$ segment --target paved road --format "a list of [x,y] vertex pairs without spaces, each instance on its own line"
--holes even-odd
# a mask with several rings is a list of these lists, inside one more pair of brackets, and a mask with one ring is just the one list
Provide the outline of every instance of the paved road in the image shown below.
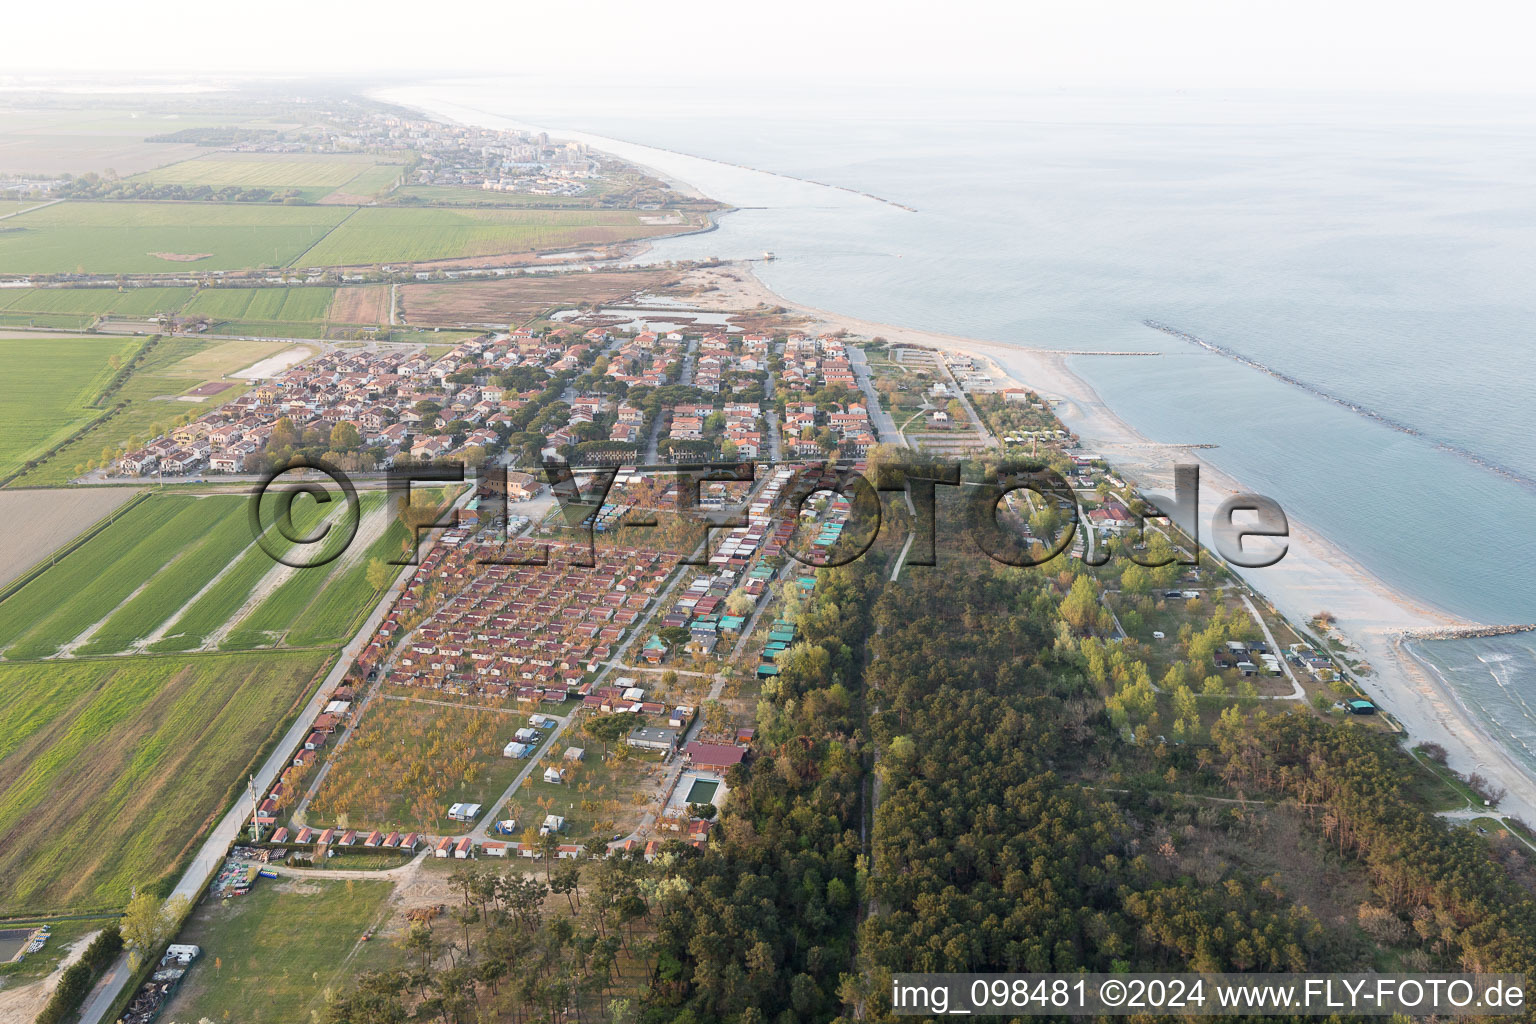
[[1506,822],[1506,816],[1498,813],[1490,808],[1468,808],[1438,812],[1438,816],[1466,827],[1470,827],[1475,819],[1491,819],[1502,825],[1509,834],[1535,852],[1536,846],[1528,840]]
[[782,434],[776,410],[768,409],[763,413],[768,427],[768,460],[770,464],[779,464],[783,458]]
[[898,578],[901,569],[912,545],[916,536],[915,530],[908,533],[907,539],[892,570],[890,577],[890,582],[895,582]]
[[[411,572],[404,569],[335,662],[330,671],[307,705],[293,720],[289,728],[255,774],[255,783],[259,792],[266,792],[289,763],[294,750],[302,744],[314,719],[331,699],[330,694],[343,679],[349,667],[368,642],[389,608],[410,580]],[[194,901],[223,862],[227,852],[247,823],[248,808],[243,795],[227,811],[211,831],[171,893]],[[125,955],[119,957],[81,1014],[81,1024],[101,1024],[129,981]]]
[[974,429],[985,446],[995,448],[1000,446],[1000,442],[986,427],[983,421],[972,405],[966,392],[950,369],[946,360],[941,355],[940,364],[953,387],[955,397],[960,401],[971,421]]
[[[574,709],[570,714],[558,720],[558,724],[549,736],[542,749],[542,753],[530,756],[529,762],[496,800],[491,803],[487,811],[471,830],[471,834],[481,839],[502,838],[489,832],[491,825],[496,821],[498,812],[534,770],[544,764],[548,754],[553,751],[558,751],[560,737],[573,722],[577,713]],[[557,763],[560,755],[556,753],[556,760],[548,763]]]
[[[729,660],[734,661],[741,653],[748,639],[753,633],[760,618],[775,600],[770,594],[765,594],[764,598],[755,610],[742,632],[732,652]],[[783,567],[779,568],[767,579],[770,584],[777,579]]]
[[873,385],[871,373],[866,356],[860,347],[849,345],[847,349],[851,368],[860,387],[865,396],[867,408],[880,442],[906,446],[906,440],[896,425],[889,412],[881,407],[878,394]]

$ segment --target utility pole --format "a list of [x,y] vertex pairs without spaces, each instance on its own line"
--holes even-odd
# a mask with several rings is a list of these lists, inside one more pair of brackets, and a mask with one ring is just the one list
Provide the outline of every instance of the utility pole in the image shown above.
[[257,821],[258,807],[256,789],[254,785],[254,774],[248,778],[248,789],[251,802],[252,819],[251,824],[251,834],[252,842],[260,842],[260,827]]

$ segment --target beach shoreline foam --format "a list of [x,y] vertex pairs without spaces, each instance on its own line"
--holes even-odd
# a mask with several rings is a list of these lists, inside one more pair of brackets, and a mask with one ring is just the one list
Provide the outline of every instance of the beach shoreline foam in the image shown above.
[[[1245,573],[1244,578],[1291,621],[1301,627],[1319,610],[1328,610],[1374,672],[1359,679],[1360,685],[1404,726],[1410,744],[1437,743],[1447,751],[1449,766],[1464,775],[1476,772],[1494,780],[1508,791],[1498,810],[1536,824],[1536,774],[1487,733],[1445,680],[1404,647],[1404,631],[1480,625],[1399,593],[1304,523],[1291,520],[1289,553],[1277,566]],[[829,329],[842,329],[856,335],[959,352],[985,361],[999,380],[1008,380],[1055,400],[1057,413],[1088,450],[1104,458],[1146,490],[1170,492],[1174,464],[1194,460],[1201,466],[1200,510],[1205,521],[1227,495],[1245,491],[1233,478],[1183,446],[1154,443],[1114,413],[1087,382],[1067,365],[1067,356],[1047,350],[880,323],[803,305],[773,292],[755,276],[749,263],[735,262],[697,271],[714,274],[708,291],[699,292],[697,308],[739,312],[779,306]],[[496,115],[444,101],[396,92],[379,96],[434,116],[497,127],[526,126]],[[551,135],[581,138],[598,150],[613,141],[621,158],[645,166],[645,159],[634,151],[654,148],[551,128]],[[703,195],[701,188],[651,166],[669,184]],[[628,254],[631,262],[644,249]]]
[[[1403,725],[1410,745],[1435,742],[1447,750],[1449,766],[1464,775],[1478,772],[1508,790],[1498,809],[1528,822],[1536,820],[1536,778],[1487,733],[1440,675],[1424,665],[1401,638],[1403,632],[1478,625],[1400,594],[1306,524],[1291,520],[1289,552],[1281,562],[1269,568],[1240,571],[1246,581],[1295,624],[1304,627],[1312,615],[1324,608],[1335,616],[1339,631],[1357,646],[1359,658],[1375,670],[1357,681]],[[1248,489],[1187,447],[1151,441],[1113,412],[1087,381],[1072,370],[1065,355],[1057,352],[880,323],[806,306],[772,291],[742,262],[699,270],[700,307],[739,311],[779,306],[827,330],[841,329],[858,336],[961,353],[985,362],[999,384],[1027,388],[1054,402],[1058,416],[1079,438],[1084,449],[1103,458],[1145,490],[1170,493],[1175,463],[1199,463],[1202,542],[1212,513],[1226,497]]]

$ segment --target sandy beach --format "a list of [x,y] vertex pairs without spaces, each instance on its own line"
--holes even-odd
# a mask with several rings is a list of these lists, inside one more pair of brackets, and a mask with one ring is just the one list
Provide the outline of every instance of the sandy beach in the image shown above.
[[[1244,571],[1244,578],[1294,623],[1304,626],[1315,613],[1325,609],[1335,615],[1339,631],[1359,649],[1350,656],[1367,662],[1375,671],[1359,681],[1403,725],[1411,743],[1436,742],[1446,749],[1450,766],[1465,775],[1475,771],[1508,789],[1499,811],[1536,822],[1536,779],[1481,728],[1444,682],[1404,650],[1398,638],[1403,631],[1476,624],[1400,595],[1326,539],[1292,517],[1288,553],[1276,566]],[[1052,400],[1061,419],[1079,438],[1084,449],[1104,458],[1147,491],[1171,493],[1174,464],[1196,462],[1200,467],[1200,525],[1202,542],[1208,542],[1210,516],[1227,496],[1249,490],[1187,447],[1152,442],[1117,416],[1059,353],[879,323],[803,306],[767,289],[744,262],[690,271],[690,282],[699,290],[692,300],[700,308],[734,312],[778,306],[804,316],[809,325],[967,354],[988,364],[992,376],[1004,386],[1022,386]]]
[[[1402,648],[1403,631],[1477,625],[1397,592],[1308,525],[1291,518],[1288,554],[1278,565],[1245,573],[1247,581],[1301,628],[1320,610],[1333,613],[1340,633],[1356,648],[1350,655],[1375,669],[1360,684],[1404,726],[1411,743],[1435,742],[1446,749],[1450,766],[1464,775],[1476,771],[1508,789],[1500,810],[1536,823],[1536,776],[1486,733],[1440,677]],[[779,307],[805,317],[807,328],[843,329],[857,335],[965,353],[988,364],[995,380],[1031,389],[1055,402],[1059,417],[1078,435],[1084,448],[1108,460],[1124,475],[1153,493],[1171,493],[1174,465],[1192,462],[1200,464],[1200,525],[1202,542],[1208,539],[1210,516],[1227,496],[1248,490],[1187,446],[1153,443],[1114,413],[1060,353],[874,322],[798,304],[771,291],[754,275],[750,262],[689,269],[685,281],[696,289],[690,300],[700,309],[741,312]],[[521,126],[482,112],[399,94],[393,100],[424,107],[432,114],[503,127]],[[637,163],[666,152],[580,133],[558,132],[561,137],[576,137]],[[652,166],[647,168],[673,185],[697,194],[699,190]]]

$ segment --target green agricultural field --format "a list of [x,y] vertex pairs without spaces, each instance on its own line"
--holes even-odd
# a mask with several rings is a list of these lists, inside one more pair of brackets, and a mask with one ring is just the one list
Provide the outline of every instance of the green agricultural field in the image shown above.
[[0,328],[16,328],[25,329],[40,328],[64,331],[84,331],[90,328],[97,318],[93,315],[73,314],[44,314],[2,311],[0,315]]
[[349,990],[358,974],[395,965],[400,953],[385,936],[363,941],[364,934],[382,928],[390,917],[392,882],[360,879],[334,880],[302,878],[277,868],[283,879],[261,881],[245,896],[203,905],[192,915],[178,940],[199,945],[204,952],[165,1011],[162,1019],[184,1021],[237,1021],[241,1024],[289,1024],[323,1018],[327,993]]
[[304,266],[335,266],[477,257],[588,245],[604,245],[632,239],[675,233],[681,225],[649,225],[634,211],[548,210],[464,210],[369,207],[360,210],[295,263]]
[[216,330],[219,334],[242,337],[267,338],[323,339],[326,335],[326,325],[319,323],[277,323],[261,321],[229,321],[218,324]]
[[[244,514],[240,498],[199,498],[182,495],[156,495],[135,508],[0,603],[0,647],[9,661],[39,658],[54,654],[110,615],[134,592],[189,548],[189,539],[204,537],[228,517]],[[175,612],[175,607],[163,608],[162,618]]]
[[192,289],[176,287],[150,287],[119,290],[113,288],[17,289],[14,294],[0,291],[0,308],[8,312],[62,313],[134,316],[146,316],[179,310],[192,295]]
[[[382,595],[382,591],[370,586],[367,579],[368,563],[375,559],[387,562],[399,556],[407,535],[405,527],[395,519],[386,531],[354,563],[342,567],[327,583],[326,587],[306,610],[304,616],[289,628],[286,639],[288,644],[295,647],[345,643],[354,634]],[[391,579],[400,570],[391,566]]]
[[290,288],[224,288],[204,289],[185,307],[185,315],[230,321],[277,321],[308,322],[325,320],[336,290],[323,287],[294,287]]
[[336,202],[373,198],[385,193],[401,179],[406,169],[403,165],[380,164],[369,168],[338,188],[333,195],[321,201]]
[[[217,153],[139,174],[134,180],[160,185],[207,186],[214,188],[338,188],[379,166],[376,158],[362,154],[295,154]],[[393,175],[399,175],[400,167],[392,166]]]
[[102,411],[89,407],[115,373],[110,361],[128,359],[140,343],[137,339],[111,338],[50,338],[0,338],[0,476],[10,475],[30,459],[63,440]]
[[[248,386],[241,382],[220,393],[215,401],[196,405],[165,400],[186,391],[190,383],[185,361],[205,353],[219,351],[228,342],[212,339],[165,337],[152,344],[144,360],[109,399],[108,405],[126,402],[126,407],[67,446],[57,456],[19,478],[12,486],[36,486],[65,483],[77,475],[75,466],[98,462],[105,453],[116,452],[136,436],[141,443],[170,427],[177,418],[189,414],[199,415],[246,392]],[[130,346],[130,352],[147,342],[142,339],[112,339]]]
[[[333,640],[324,627],[317,630],[309,615],[311,605],[323,590],[329,590],[333,583],[348,575],[364,552],[355,553],[345,551],[328,564],[295,570],[254,609],[237,623],[221,645],[221,649],[246,649],[269,646],[283,642],[290,629],[300,625],[311,641],[301,644],[289,639],[289,646],[308,646]],[[383,492],[371,492],[360,495],[360,528],[371,521],[368,517],[383,515],[383,508],[387,495]],[[353,599],[366,600],[367,594],[357,594],[354,588]],[[400,542],[397,538],[392,554],[398,553]],[[335,637],[334,642],[340,643],[345,637]],[[326,551],[336,550],[336,546],[329,546]]]
[[0,665],[0,913],[15,914],[121,907],[134,886],[150,886],[171,875],[207,827],[241,791],[246,773],[314,689],[331,655],[325,652],[268,652],[260,654],[121,658]]
[[466,186],[406,185],[391,195],[391,202],[453,207],[570,208],[591,208],[598,194],[594,191],[578,196],[537,196],[526,193],[501,192]]
[[[270,574],[283,569],[262,546],[248,547],[222,575],[208,585],[166,630],[164,638],[150,645],[149,649],[158,652],[190,650],[202,646],[241,615],[250,616],[246,605],[259,596],[256,592]],[[327,512],[341,516],[345,506],[336,504],[323,507],[308,499],[297,499],[293,506],[293,536],[311,536]],[[324,576],[323,571],[297,569],[293,575],[302,577]],[[246,648],[262,646],[262,638],[256,638],[241,645],[237,636],[235,644]],[[286,551],[292,546],[275,540],[273,550]]]
[[167,273],[283,266],[299,257],[346,217],[350,211],[342,207],[278,206],[246,204],[65,202],[0,221],[0,273]]
[[146,584],[113,612],[75,653],[82,656],[122,652],[153,634],[156,629],[174,616],[222,571],[234,563],[245,550],[255,545],[247,513],[248,502],[244,496],[229,495],[199,499],[201,504],[214,503],[225,510],[205,533],[190,538],[180,552],[149,579]]
[[111,169],[124,176],[190,158],[206,152],[191,143],[147,142],[146,138],[191,129],[245,124],[255,127],[285,128],[297,126],[234,114],[221,114],[217,120],[144,109],[95,107],[0,111],[0,173],[55,175],[63,173],[83,174]]

